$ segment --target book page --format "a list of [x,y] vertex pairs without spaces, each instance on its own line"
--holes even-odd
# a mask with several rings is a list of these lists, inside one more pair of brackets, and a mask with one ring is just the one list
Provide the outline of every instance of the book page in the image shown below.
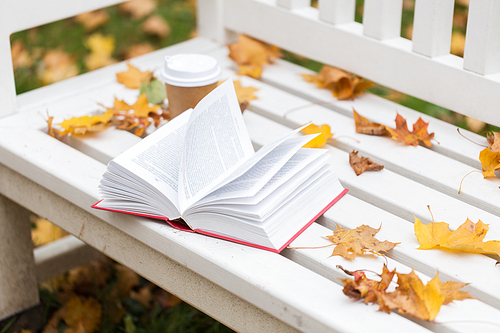
[[232,80],[227,80],[204,98],[196,107],[192,113],[188,123],[181,164],[181,171],[179,179],[179,204],[182,212],[191,204],[203,197],[221,181],[225,175],[254,153],[254,150],[244,123]]
[[311,140],[311,137],[315,137],[316,135],[311,136],[295,137],[289,138],[277,146],[269,152],[253,166],[242,175],[216,190],[201,200],[202,203],[231,198],[248,197],[252,197],[270,181],[276,173],[278,173],[303,145]]
[[158,190],[170,200],[179,210],[178,199],[178,181],[182,151],[187,125],[191,110],[187,110],[163,126],[119,156],[111,162],[119,165],[131,174],[135,175]]

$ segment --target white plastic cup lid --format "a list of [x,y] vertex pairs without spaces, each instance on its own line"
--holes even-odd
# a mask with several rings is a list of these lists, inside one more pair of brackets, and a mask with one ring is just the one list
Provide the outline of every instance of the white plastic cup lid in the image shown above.
[[165,56],[165,66],[160,74],[160,79],[166,83],[173,86],[188,87],[195,87],[208,85],[218,81],[221,74],[221,68],[217,63],[216,59],[210,56],[201,54],[179,54],[171,56]]

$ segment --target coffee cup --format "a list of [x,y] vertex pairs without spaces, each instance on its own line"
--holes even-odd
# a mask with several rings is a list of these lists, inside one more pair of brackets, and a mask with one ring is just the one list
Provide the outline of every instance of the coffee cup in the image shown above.
[[221,73],[221,69],[217,63],[216,59],[210,56],[201,54],[178,54],[165,57],[165,66],[160,74],[160,78],[166,85],[168,104],[171,118],[173,118],[190,108],[194,108],[199,101],[217,86]]

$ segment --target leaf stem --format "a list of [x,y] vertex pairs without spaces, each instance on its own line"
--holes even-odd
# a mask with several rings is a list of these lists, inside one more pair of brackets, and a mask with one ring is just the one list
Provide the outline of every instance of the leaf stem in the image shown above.
[[465,136],[461,133],[459,128],[457,128],[457,132],[464,138],[473,143],[480,146],[488,148],[487,147],[489,146],[481,144],[480,144],[476,142],[473,141]]
[[464,176],[461,181],[460,184],[458,192],[458,194],[461,194],[461,190],[462,184],[465,178],[470,174],[474,172],[481,172],[477,170],[472,170],[474,171],[471,171]]

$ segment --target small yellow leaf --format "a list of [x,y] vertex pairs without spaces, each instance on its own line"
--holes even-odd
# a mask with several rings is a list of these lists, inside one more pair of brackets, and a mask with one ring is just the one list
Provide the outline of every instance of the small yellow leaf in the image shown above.
[[98,327],[101,321],[102,313],[102,308],[100,303],[95,299],[90,297],[86,298],[78,296],[74,296],[67,301],[64,305],[66,309],[62,314],[62,318],[67,325],[73,330],[77,330],[83,327],[83,332],[94,332]]
[[327,142],[333,135],[329,125],[324,124],[319,127],[315,124],[311,124],[300,131],[306,135],[320,133],[322,133],[313,139],[303,146],[305,148],[319,148],[324,147]]
[[63,135],[68,133],[79,134],[84,134],[87,132],[94,132],[101,131],[107,128],[114,113],[110,110],[107,110],[103,115],[90,116],[76,117],[66,120],[59,124],[64,130]]
[[483,172],[483,178],[492,177],[496,177],[495,170],[500,170],[500,152],[494,152],[488,147],[480,151],[479,160],[481,161]]
[[153,78],[153,73],[149,71],[142,72],[137,68],[129,63],[127,63],[128,69],[127,71],[118,73],[116,74],[117,80],[120,83],[131,89],[140,89],[142,82],[148,82]]

